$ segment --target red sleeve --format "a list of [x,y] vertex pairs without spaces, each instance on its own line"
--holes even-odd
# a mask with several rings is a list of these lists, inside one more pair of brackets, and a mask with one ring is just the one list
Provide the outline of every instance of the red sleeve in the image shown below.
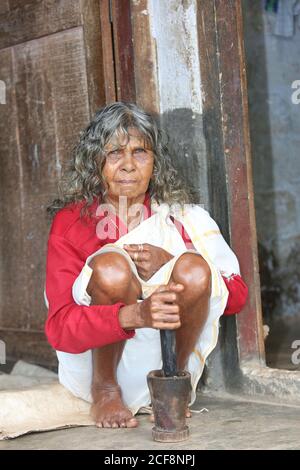
[[123,330],[120,325],[118,315],[119,309],[125,304],[83,306],[75,304],[72,295],[72,286],[83,266],[86,255],[79,256],[80,251],[62,236],[50,235],[48,242],[46,277],[46,294],[49,304],[49,310],[45,328],[48,340],[52,347],[60,351],[71,353],[79,353],[108,344],[131,338],[135,334],[134,330],[128,331]]
[[234,274],[229,277],[223,276],[226,286],[229,292],[227,303],[224,313],[224,315],[230,315],[239,313],[245,305],[248,295],[248,289],[245,283],[242,279],[238,274]]

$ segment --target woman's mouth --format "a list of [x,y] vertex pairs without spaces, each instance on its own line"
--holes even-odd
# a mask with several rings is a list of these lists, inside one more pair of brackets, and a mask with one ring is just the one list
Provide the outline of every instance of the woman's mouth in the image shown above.
[[137,183],[137,180],[118,180],[117,183],[120,184],[125,185],[129,185]]

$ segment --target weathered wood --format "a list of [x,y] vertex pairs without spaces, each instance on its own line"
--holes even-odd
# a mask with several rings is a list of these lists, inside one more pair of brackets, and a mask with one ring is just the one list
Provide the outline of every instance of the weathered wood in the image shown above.
[[[13,58],[11,50],[7,49],[0,52],[1,78],[5,83],[6,87],[6,105],[0,105],[0,211],[0,253],[1,257],[0,282],[0,319],[1,325],[8,325],[13,322],[17,326],[22,324],[22,319],[14,318],[15,313],[11,307],[14,301],[16,286],[23,290],[22,294],[26,296],[26,290],[22,288],[23,269],[22,259],[23,247],[22,228],[23,224],[24,192],[22,185],[22,168],[20,161],[18,150],[18,140],[17,111],[15,101],[14,76],[13,69]],[[19,266],[11,259],[11,255],[21,259],[20,269],[15,269]],[[21,305],[20,308],[26,311],[26,308]],[[26,297],[21,301],[26,303]]]
[[134,59],[132,39],[131,14],[130,0],[124,0],[120,1],[116,0],[111,0],[112,10],[113,33],[115,68],[117,88],[117,100],[135,102],[136,96],[134,74]]
[[[0,39],[0,78],[5,82],[7,90],[7,105],[0,105],[0,251],[1,258],[0,279],[0,339],[4,339],[2,330],[15,332],[16,342],[13,346],[15,358],[31,356],[31,360],[41,361],[40,347],[31,351],[30,335],[32,331],[42,331],[47,313],[43,299],[46,253],[49,225],[45,213],[46,206],[57,193],[57,183],[64,163],[69,159],[71,149],[78,138],[79,132],[85,127],[94,111],[105,102],[105,94],[100,22],[99,0],[81,1],[25,1],[11,0],[8,5],[11,10],[6,14],[2,7],[0,19],[6,32]],[[48,349],[44,335],[40,334],[39,340],[45,350],[45,362]],[[18,344],[18,330],[27,332],[22,337],[22,343]],[[14,29],[16,25],[20,26],[16,34]]]
[[228,203],[226,195],[227,190],[223,143],[222,115],[221,100],[219,81],[218,47],[215,20],[214,2],[204,1],[198,4],[199,47],[201,72],[201,77],[203,100],[203,127],[206,143],[209,195],[210,209],[214,218],[222,228],[222,232],[226,239],[229,240],[228,213]]
[[6,361],[15,361],[19,359],[38,364],[42,366],[56,367],[57,363],[57,360],[55,352],[47,342],[44,333],[41,331],[32,331],[8,329],[6,330],[0,328],[0,339],[5,342],[6,350]]
[[155,42],[151,34],[151,28],[149,19],[148,0],[139,0],[138,2],[134,1],[131,2],[132,33],[133,37],[134,65],[134,75],[136,91],[136,99],[138,104],[149,112],[155,113],[159,113],[159,103],[158,88],[156,70],[156,50]]
[[113,50],[112,37],[112,28],[110,6],[110,0],[100,0],[100,15],[101,29],[102,51],[103,58],[104,78],[104,82],[106,103],[110,103],[116,101],[116,86],[114,64]]
[[212,212],[226,234],[230,236],[231,245],[239,259],[242,273],[249,288],[249,300],[243,312],[237,318],[237,326],[238,348],[241,362],[248,359],[260,361],[264,359],[264,353],[258,268],[256,231],[251,170],[251,163],[247,108],[247,94],[243,48],[242,27],[240,4],[239,0],[229,0],[225,2],[218,0],[204,0],[198,4],[199,36],[201,63],[201,73],[204,98],[204,123],[208,149]]
[[[236,152],[237,160],[235,166],[228,163],[228,171],[231,179],[235,184],[237,191],[234,191],[231,197],[234,203],[231,213],[232,226],[238,227],[232,239],[233,246],[237,248],[241,253],[241,265],[247,277],[248,283],[250,290],[249,300],[245,310],[245,314],[237,318],[238,331],[239,335],[239,348],[241,358],[245,360],[251,358],[251,354],[255,351],[259,360],[265,363],[265,353],[263,329],[259,272],[258,256],[257,249],[257,237],[253,185],[251,151],[248,110],[247,87],[246,68],[243,35],[243,24],[241,7],[241,3],[236,0],[235,4],[237,21],[237,53],[240,58],[240,96],[242,106],[239,109],[239,117],[243,126],[242,130],[244,149],[244,154]],[[239,230],[240,224],[240,219],[243,215],[245,222],[244,227]],[[249,329],[249,324],[254,324],[254,328]],[[244,167],[240,166],[244,162]],[[247,238],[248,243],[244,243]]]
[[80,0],[25,0],[9,2],[10,7],[9,11],[0,14],[0,22],[1,26],[0,35],[0,48],[8,47],[60,31],[78,26],[82,24],[82,20]]
[[7,13],[9,10],[9,1],[7,0],[2,0],[0,3],[0,15],[4,13]]
[[104,84],[106,80],[103,64],[103,56],[102,37],[100,25],[100,7],[99,0],[81,0],[81,9],[83,27],[84,43],[82,46],[85,50],[86,62],[86,72],[88,88],[88,95],[91,117],[97,109],[105,104],[106,98],[105,88]]
[[[57,180],[61,173],[61,166],[70,156],[70,151],[80,131],[89,120],[88,94],[86,80],[82,30],[79,28],[16,46],[13,55],[10,80],[17,85],[10,90],[15,103],[12,107],[14,114],[9,127],[7,120],[1,120],[1,174],[4,182],[0,187],[2,215],[5,226],[1,242],[4,258],[3,292],[1,298],[2,326],[41,329],[43,325],[46,313],[43,301],[46,243],[49,228],[45,219],[45,208],[51,197],[55,195]],[[7,149],[6,140],[12,139],[15,135],[14,147]]]

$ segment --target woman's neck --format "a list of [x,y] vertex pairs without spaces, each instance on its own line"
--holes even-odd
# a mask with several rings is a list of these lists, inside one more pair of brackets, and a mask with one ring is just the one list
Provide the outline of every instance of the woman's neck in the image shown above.
[[129,198],[125,196],[121,196],[115,198],[107,196],[105,200],[105,204],[111,204],[114,208],[118,216],[127,226],[131,230],[141,222],[143,215],[143,205],[145,198],[145,194],[140,195],[135,198]]

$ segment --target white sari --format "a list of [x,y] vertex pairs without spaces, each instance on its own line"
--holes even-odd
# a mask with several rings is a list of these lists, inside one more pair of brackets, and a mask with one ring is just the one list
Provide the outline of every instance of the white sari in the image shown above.
[[[206,260],[210,267],[212,278],[212,287],[207,320],[199,337],[195,348],[188,361],[187,370],[191,373],[192,389],[191,405],[195,401],[197,384],[202,374],[206,358],[216,345],[218,336],[219,320],[225,309],[228,296],[228,292],[221,273],[229,277],[232,273],[239,274],[239,265],[236,257],[222,236],[217,225],[205,210],[197,205],[186,205],[182,211],[179,206],[158,205],[152,202],[151,207],[154,214],[113,244],[107,244],[87,258],[86,263],[73,286],[73,296],[76,304],[89,305],[91,300],[86,290],[92,271],[88,264],[95,255],[109,251],[115,251],[126,257],[133,271],[141,284],[144,298],[148,297],[159,285],[168,283],[175,263],[182,254],[193,250],[188,250],[179,232],[171,220],[170,215],[180,222],[189,236],[197,252]],[[152,370],[161,369],[162,363],[159,331],[149,328],[137,329],[134,337],[127,341],[117,371],[118,382],[122,390],[124,401],[134,415],[140,408],[150,405],[150,396],[146,380],[147,374]],[[71,354],[57,351],[59,363],[59,381],[75,395],[87,401],[91,401],[92,363],[92,350],[79,354]],[[147,243],[163,248],[174,256],[170,261],[163,266],[146,282],[139,277],[135,265],[126,251],[121,247],[125,244],[140,244]]]

